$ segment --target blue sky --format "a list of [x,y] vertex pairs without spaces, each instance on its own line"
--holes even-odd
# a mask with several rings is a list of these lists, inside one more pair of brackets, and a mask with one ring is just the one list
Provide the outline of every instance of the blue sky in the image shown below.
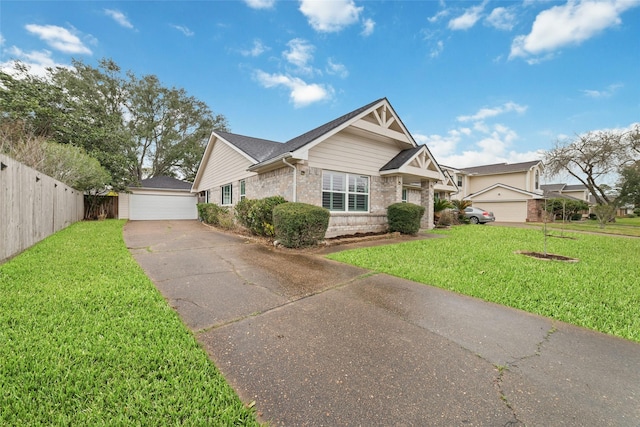
[[166,85],[180,87],[227,118],[232,132],[282,142],[377,99],[386,96],[418,143],[426,143],[440,164],[457,167],[534,160],[557,141],[588,131],[626,128],[640,121],[640,0],[502,1],[369,1],[346,0],[310,1],[249,0],[219,1],[1,1],[0,6],[0,67],[6,70],[16,58],[29,65],[36,74],[48,66],[68,66],[74,57],[94,66],[100,58],[109,58],[137,75],[154,74]]

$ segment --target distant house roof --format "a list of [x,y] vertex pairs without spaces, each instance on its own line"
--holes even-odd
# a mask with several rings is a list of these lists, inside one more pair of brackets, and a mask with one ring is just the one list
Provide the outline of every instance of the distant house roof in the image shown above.
[[573,185],[566,185],[563,189],[563,191],[576,191],[587,190],[587,187],[582,184],[577,184]]
[[566,186],[566,184],[543,184],[539,186],[543,191],[547,192],[558,192],[563,190]]
[[192,184],[189,182],[183,181],[172,177],[164,176],[159,176],[150,178],[141,180],[139,188],[156,189],[163,189],[186,190],[191,190]]
[[510,173],[527,171],[542,162],[540,160],[510,164],[506,163],[502,163],[465,168],[461,169],[463,173],[477,175],[486,175]]

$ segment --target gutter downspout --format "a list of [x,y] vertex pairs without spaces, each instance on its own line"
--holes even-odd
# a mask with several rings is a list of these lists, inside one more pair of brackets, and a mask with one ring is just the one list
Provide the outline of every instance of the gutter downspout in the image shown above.
[[293,200],[291,201],[296,202],[297,200],[297,168],[293,165],[287,162],[286,158],[282,158],[283,163],[292,168],[293,170]]

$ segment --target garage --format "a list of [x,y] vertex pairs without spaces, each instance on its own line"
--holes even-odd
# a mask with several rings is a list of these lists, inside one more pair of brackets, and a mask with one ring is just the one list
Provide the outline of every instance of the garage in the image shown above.
[[198,218],[197,209],[197,195],[191,193],[191,184],[171,177],[155,177],[141,181],[140,187],[129,187],[129,193],[119,193],[119,218],[134,220],[192,220]]
[[527,217],[527,202],[526,201],[496,202],[474,202],[473,206],[478,207],[493,212],[497,222],[525,222]]
[[496,184],[467,197],[466,199],[471,201],[473,206],[493,212],[497,222],[526,222],[528,213],[528,200],[535,199],[542,197],[538,194],[532,193],[502,184]]

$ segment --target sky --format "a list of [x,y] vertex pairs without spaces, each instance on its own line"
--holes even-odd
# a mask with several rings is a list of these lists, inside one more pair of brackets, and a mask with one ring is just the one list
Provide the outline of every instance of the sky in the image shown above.
[[155,74],[165,86],[181,88],[227,118],[232,133],[283,142],[385,96],[417,143],[427,145],[439,164],[460,168],[495,163],[537,160],[557,143],[590,131],[626,129],[640,121],[640,0],[406,1],[314,0],[152,1],[1,1],[0,6],[0,68],[8,72],[16,59],[30,66],[31,72],[43,74],[46,67],[69,66],[73,58],[94,66],[107,57],[138,76]]

